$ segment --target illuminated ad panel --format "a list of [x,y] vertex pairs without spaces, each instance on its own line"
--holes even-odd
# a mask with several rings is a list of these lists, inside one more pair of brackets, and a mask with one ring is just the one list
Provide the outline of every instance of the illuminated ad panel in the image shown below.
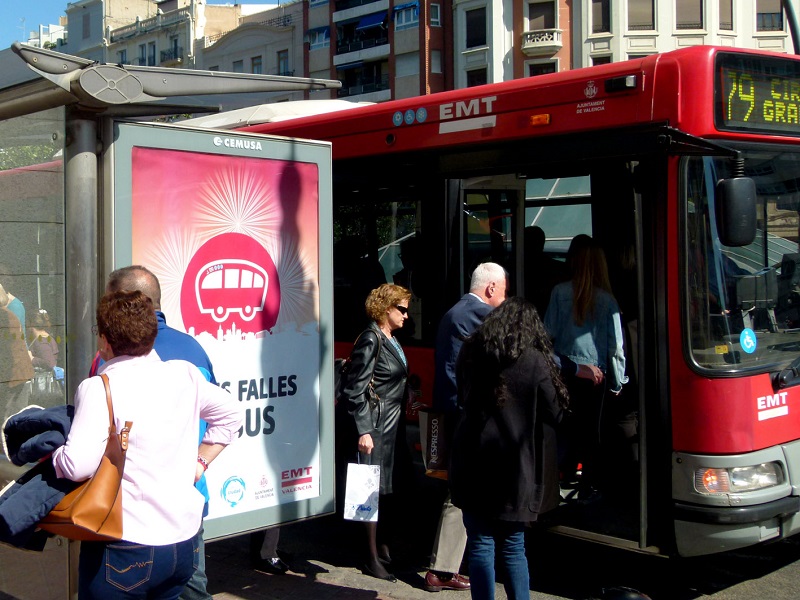
[[[208,538],[332,511],[332,451],[326,453],[334,432],[321,431],[321,423],[332,423],[332,413],[324,419],[322,413],[332,407],[320,406],[320,380],[328,382],[330,374],[321,372],[324,348],[331,348],[330,326],[322,327],[332,316],[323,309],[321,283],[330,282],[330,223],[320,231],[321,216],[330,221],[330,145],[262,137],[213,133],[166,126],[162,129],[120,123],[121,133],[115,154],[117,196],[114,203],[114,269],[128,264],[144,264],[158,276],[162,290],[162,308],[168,325],[194,336],[210,356],[217,382],[240,401],[246,419],[239,438],[216,459],[206,474],[210,498],[205,527]],[[152,140],[156,131],[159,143],[140,144],[143,135]],[[121,174],[129,164],[130,182]],[[129,182],[129,203],[124,193]],[[321,200],[321,175],[325,182]]]

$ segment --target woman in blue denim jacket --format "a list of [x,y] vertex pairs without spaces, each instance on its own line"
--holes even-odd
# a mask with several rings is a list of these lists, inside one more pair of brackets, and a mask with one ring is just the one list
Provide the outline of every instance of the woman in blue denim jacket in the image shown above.
[[606,260],[603,250],[589,236],[576,236],[570,248],[571,281],[559,284],[553,289],[545,318],[545,326],[553,341],[555,351],[566,356],[578,364],[593,364],[605,373],[605,380],[599,385],[593,385],[590,381],[574,378],[567,382],[572,400],[573,418],[571,424],[565,425],[565,442],[562,470],[567,477],[574,473],[578,463],[583,464],[579,500],[589,501],[597,498],[595,461],[599,455],[601,422],[604,398],[607,390],[617,396],[628,379],[625,373],[625,359],[620,309],[611,291]]

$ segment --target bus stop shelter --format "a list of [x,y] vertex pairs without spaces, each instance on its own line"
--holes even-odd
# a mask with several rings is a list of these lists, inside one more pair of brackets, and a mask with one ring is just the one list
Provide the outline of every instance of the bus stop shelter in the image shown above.
[[[63,396],[54,402],[67,402],[88,372],[96,349],[92,330],[95,302],[102,291],[109,266],[108,251],[110,233],[106,230],[103,211],[110,166],[103,158],[114,142],[113,121],[169,121],[185,115],[202,115],[267,102],[273,93],[300,90],[329,90],[341,87],[338,81],[292,77],[105,64],[17,43],[0,54],[0,221],[0,283],[9,294],[24,299],[28,314],[47,312],[52,328],[51,335],[58,340],[66,376]],[[7,582],[0,574],[0,594],[21,598],[52,598],[70,598],[76,589],[77,552],[69,552],[70,545],[55,537],[41,553],[20,552],[0,545],[0,561],[6,574],[18,568],[31,572],[30,588],[7,588]],[[4,457],[0,457],[0,488],[21,474]],[[6,409],[0,397],[0,409]]]

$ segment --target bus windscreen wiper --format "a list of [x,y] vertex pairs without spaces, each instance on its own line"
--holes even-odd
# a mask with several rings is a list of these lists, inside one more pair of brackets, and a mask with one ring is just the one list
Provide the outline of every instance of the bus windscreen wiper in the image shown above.
[[800,356],[795,359],[788,369],[781,370],[773,379],[773,388],[776,390],[796,385],[800,382]]

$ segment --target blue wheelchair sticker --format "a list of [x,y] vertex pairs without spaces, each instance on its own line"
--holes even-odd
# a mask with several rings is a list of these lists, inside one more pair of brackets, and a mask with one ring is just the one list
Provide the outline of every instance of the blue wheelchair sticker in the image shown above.
[[740,343],[743,351],[750,354],[756,351],[757,345],[757,341],[756,336],[753,330],[749,328],[745,328],[740,335]]

